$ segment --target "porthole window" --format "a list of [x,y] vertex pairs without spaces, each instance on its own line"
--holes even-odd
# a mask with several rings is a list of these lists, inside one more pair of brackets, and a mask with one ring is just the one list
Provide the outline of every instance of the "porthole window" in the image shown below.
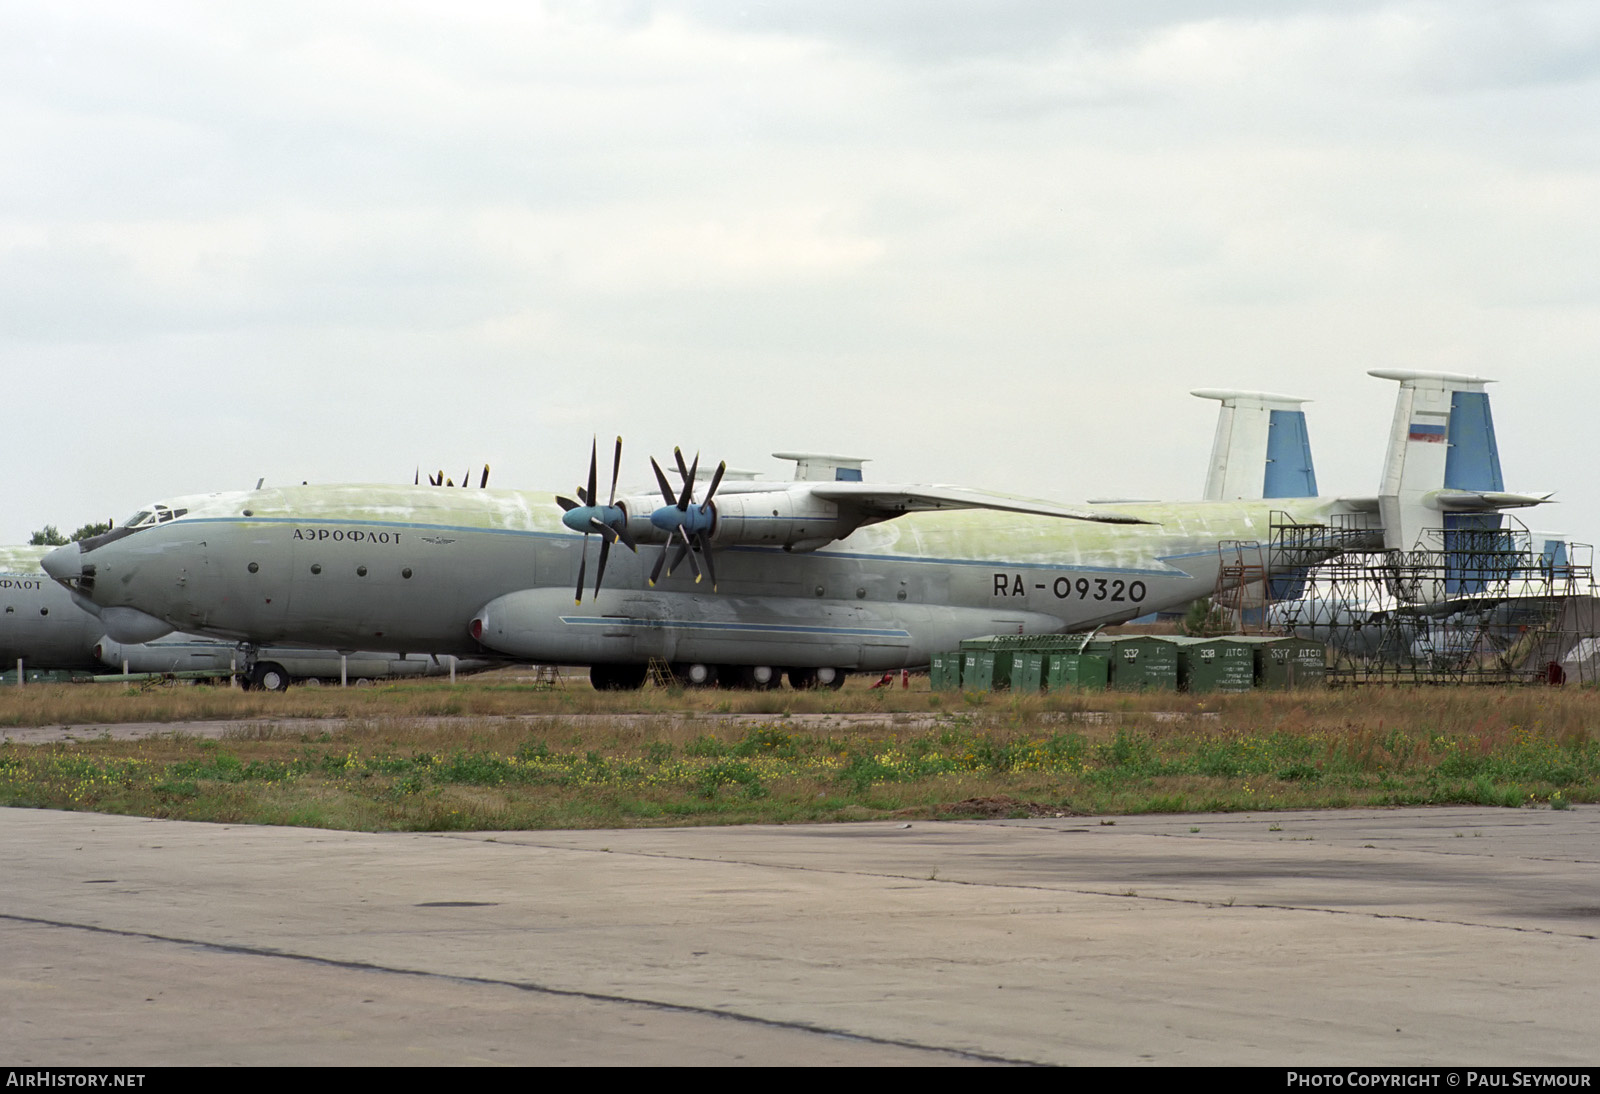
[[312,564],[309,571],[314,575],[322,573],[322,567],[318,564]]
[[815,596],[820,597],[825,596],[825,590],[823,585],[817,585],[814,590]]
[[363,565],[362,566],[358,566],[356,571],[359,576],[363,577],[367,575],[367,567]]
[[897,599],[904,602],[907,598],[907,593],[905,589],[900,589],[897,593]]
[[412,577],[413,573],[412,569],[408,567],[403,569],[401,572],[403,579],[409,579]]
[[858,587],[855,592],[858,599],[862,599],[866,597],[866,590],[862,587]]
[[255,562],[250,562],[247,567],[248,572],[253,574],[259,572],[259,564]]
[[41,608],[40,611],[41,616],[46,616],[50,613],[48,608]]

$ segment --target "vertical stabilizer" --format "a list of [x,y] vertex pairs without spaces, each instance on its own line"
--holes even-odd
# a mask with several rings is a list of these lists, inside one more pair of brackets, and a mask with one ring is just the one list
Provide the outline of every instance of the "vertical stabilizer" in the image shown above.
[[1427,503],[1427,496],[1439,490],[1500,491],[1504,488],[1486,386],[1491,380],[1463,375],[1395,370],[1371,370],[1369,376],[1398,381],[1400,385],[1379,495],[1387,549],[1406,551],[1433,546],[1422,542],[1425,529],[1445,527],[1447,534],[1458,524],[1463,534],[1499,529],[1499,514],[1445,514]]
[[1207,500],[1247,500],[1317,496],[1317,487],[1302,404],[1310,400],[1262,392],[1202,389],[1190,394],[1222,402],[1203,496]]

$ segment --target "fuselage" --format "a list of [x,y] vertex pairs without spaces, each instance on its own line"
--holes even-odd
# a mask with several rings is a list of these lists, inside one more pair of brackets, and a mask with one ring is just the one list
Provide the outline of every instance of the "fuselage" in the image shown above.
[[186,497],[166,504],[177,516],[65,549],[45,565],[99,606],[136,609],[176,629],[253,642],[476,655],[486,652],[557,663],[642,662],[651,659],[879,669],[927,664],[930,654],[976,634],[1079,631],[1182,604],[1215,591],[1222,562],[1220,540],[1268,541],[1274,510],[1302,524],[1319,524],[1341,504],[1334,499],[1117,505],[1152,524],[1108,525],[981,509],[910,514],[870,525],[812,552],[738,543],[716,549],[716,590],[682,566],[652,588],[648,580],[659,546],[612,550],[601,593],[574,603],[574,587],[587,538],[568,530],[552,494],[339,484]]

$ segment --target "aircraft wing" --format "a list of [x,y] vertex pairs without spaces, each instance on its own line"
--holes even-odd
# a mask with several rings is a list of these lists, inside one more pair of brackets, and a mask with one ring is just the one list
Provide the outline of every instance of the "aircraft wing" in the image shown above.
[[859,482],[838,481],[807,484],[808,492],[814,497],[850,508],[869,518],[890,519],[907,513],[944,510],[983,509],[1113,524],[1149,524],[1156,523],[1113,511],[1064,506],[1047,502],[1016,498],[953,486],[933,485],[901,486]]

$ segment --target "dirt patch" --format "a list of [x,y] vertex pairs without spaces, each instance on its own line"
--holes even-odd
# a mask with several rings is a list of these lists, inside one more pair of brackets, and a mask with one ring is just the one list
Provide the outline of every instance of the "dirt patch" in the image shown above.
[[1061,806],[1018,799],[1008,796],[997,796],[966,799],[962,801],[936,807],[935,814],[942,818],[976,818],[989,819],[1080,816],[1085,814]]

